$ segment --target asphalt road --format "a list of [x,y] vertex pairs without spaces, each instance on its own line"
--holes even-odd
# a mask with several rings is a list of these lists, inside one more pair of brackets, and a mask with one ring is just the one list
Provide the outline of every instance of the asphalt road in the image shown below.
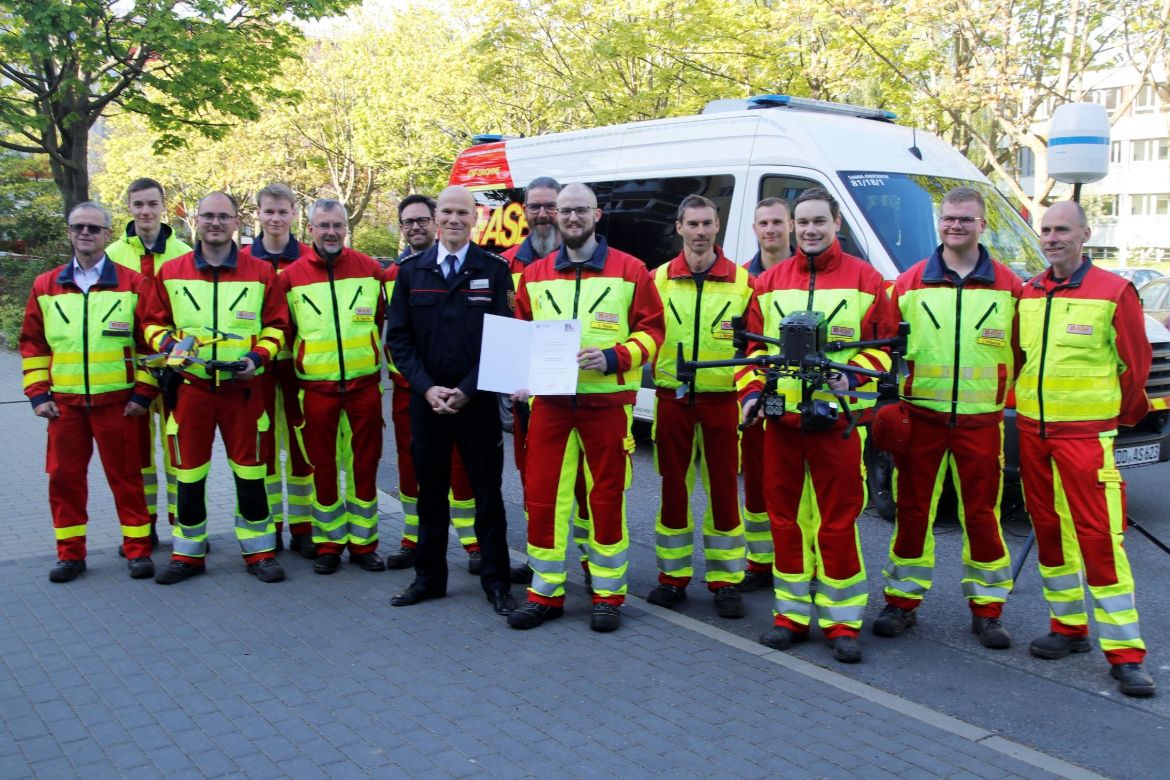
[[[1029,640],[1048,632],[1048,623],[1033,549],[1005,609],[1004,622],[1015,642],[1010,651],[985,650],[970,631],[968,610],[959,583],[961,536],[956,520],[942,518],[935,528],[938,566],[935,586],[922,607],[918,626],[899,639],[882,639],[869,634],[869,625],[883,606],[881,572],[893,526],[869,510],[858,521],[870,585],[870,598],[862,638],[865,662],[851,666],[834,663],[827,646],[814,640],[791,651],[810,661],[1111,776],[1166,777],[1170,723],[1170,557],[1132,529],[1126,543],[1136,582],[1143,636],[1150,650],[1147,665],[1160,687],[1161,695],[1149,700],[1130,699],[1119,694],[1099,651],[1052,662],[1034,658],[1026,651]],[[656,584],[654,528],[659,483],[650,442],[640,441],[633,459],[633,482],[627,496],[631,548],[629,594],[643,598]],[[1170,544],[1170,521],[1165,510],[1170,463],[1127,470],[1130,515],[1147,530]],[[771,593],[763,590],[745,594],[749,615],[737,621],[717,618],[701,583],[702,557],[696,557],[697,579],[678,611],[752,640],[771,625]],[[505,500],[508,508],[510,547],[525,550],[521,481],[512,465],[511,436],[506,436]],[[1021,552],[1030,526],[1022,514],[1004,519],[1006,537],[1014,557]],[[384,457],[382,486],[386,489],[394,455],[390,446]],[[704,500],[700,487],[694,503],[700,518]]]

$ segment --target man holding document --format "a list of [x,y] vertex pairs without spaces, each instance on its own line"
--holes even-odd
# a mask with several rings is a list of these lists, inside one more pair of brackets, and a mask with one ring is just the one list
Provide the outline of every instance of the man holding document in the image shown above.
[[503,460],[502,431],[495,394],[478,390],[482,332],[485,315],[509,316],[512,285],[507,262],[469,242],[477,218],[473,195],[463,187],[449,187],[439,195],[436,212],[442,240],[426,251],[407,258],[400,265],[389,308],[387,342],[395,364],[412,389],[410,412],[413,456],[419,482],[418,513],[420,527],[413,584],[392,599],[393,606],[406,606],[446,595],[447,575],[446,554],[452,448],[457,445],[469,475],[476,506],[475,529],[483,553],[480,575],[484,592],[498,614],[509,614],[516,606],[510,590],[505,514],[501,491]]
[[[576,381],[556,389],[566,395],[535,393],[528,433],[528,460],[525,491],[529,515],[528,552],[534,575],[527,603],[508,617],[510,627],[527,630],[563,614],[569,519],[579,461],[583,453],[590,515],[593,521],[588,543],[593,595],[592,630],[613,631],[620,626],[619,608],[625,598],[628,554],[624,493],[630,478],[629,454],[635,446],[630,432],[631,412],[644,364],[652,361],[663,338],[662,303],[645,265],[637,258],[609,247],[594,231],[601,215],[594,193],[584,184],[569,184],[557,197],[557,218],[562,237],[561,249],[525,268],[516,296],[516,317],[553,332],[532,338],[533,347],[562,353],[547,355],[539,372],[544,380],[577,374]],[[579,329],[579,347],[568,372],[544,369],[573,357],[573,327]],[[531,384],[515,394],[523,401],[534,388]]]

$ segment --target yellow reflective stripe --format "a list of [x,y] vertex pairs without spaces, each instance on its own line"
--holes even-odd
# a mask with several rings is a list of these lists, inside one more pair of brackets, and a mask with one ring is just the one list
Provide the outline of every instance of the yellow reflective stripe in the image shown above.
[[23,381],[23,388],[26,389],[33,384],[40,382],[48,382],[50,378],[49,372],[46,370],[39,370],[35,371],[28,371],[24,374]]
[[[64,365],[81,364],[85,362],[85,355],[80,352],[59,352],[54,354],[53,359],[54,365]],[[113,350],[109,351],[91,351],[89,354],[89,361],[91,364],[99,362],[117,361],[123,359],[124,354],[122,350]]]
[[[642,353],[640,360],[631,364],[634,367],[638,367],[653,359],[656,352],[656,346],[652,338],[647,334],[643,332],[636,332],[630,334],[629,338],[626,343],[627,347],[631,346],[631,342],[635,343]],[[631,355],[633,358],[633,352],[631,349]]]
[[[304,341],[305,354],[336,353],[336,341],[326,341]],[[349,349],[367,347],[371,345],[370,333],[362,333],[364,334],[342,340],[342,345],[344,349]]]
[[151,387],[158,387],[157,381],[151,373],[143,369],[137,369],[135,372],[135,382],[138,383],[144,384]]
[[150,523],[145,523],[140,525],[121,525],[121,530],[124,537],[131,538],[145,538],[150,536]]
[[[952,365],[936,365],[916,363],[914,367],[915,378],[946,379],[953,379],[954,373]],[[967,379],[998,379],[998,366],[962,366],[960,372],[960,378]]]
[[51,356],[34,356],[22,358],[22,369],[25,371],[49,367],[52,359]]
[[[74,538],[86,536],[86,524],[62,527],[58,527],[54,529],[55,537],[58,541]],[[147,527],[149,534],[149,524]]]
[[124,370],[120,371],[113,370],[103,372],[91,371],[89,374],[91,386],[97,386],[111,384],[126,384],[126,375]]

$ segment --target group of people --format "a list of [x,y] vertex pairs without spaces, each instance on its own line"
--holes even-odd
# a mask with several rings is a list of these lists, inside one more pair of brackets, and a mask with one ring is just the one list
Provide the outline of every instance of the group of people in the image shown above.
[[[680,605],[696,572],[691,494],[697,470],[708,499],[701,532],[707,590],[720,617],[744,616],[743,592],[772,585],[774,624],[759,641],[780,651],[808,639],[814,616],[837,661],[860,661],[859,636],[869,592],[856,522],[865,505],[864,426],[854,428],[840,408],[871,417],[876,374],[892,370],[889,342],[909,322],[897,415],[907,447],[893,453],[897,516],[884,573],[886,603],[871,630],[895,638],[914,625],[935,567],[932,527],[945,480],[953,481],[963,533],[962,583],[976,637],[988,649],[1012,645],[1000,616],[1014,582],[999,518],[1004,404],[1015,389],[1024,491],[1035,531],[1051,630],[1029,644],[1032,655],[1053,660],[1089,650],[1086,580],[1102,649],[1123,694],[1152,696],[1124,545],[1124,485],[1112,456],[1117,426],[1137,423],[1150,408],[1144,389],[1152,356],[1134,287],[1082,257],[1090,228],[1076,202],[1053,204],[1040,223],[1049,269],[1024,283],[979,242],[987,226],[982,195],[955,187],[939,203],[939,248],[890,284],[867,263],[842,251],[840,206],[826,190],[808,189],[792,203],[768,197],[754,209],[758,253],[742,266],[723,254],[717,204],[697,193],[680,201],[676,224],[683,251],[653,271],[596,233],[602,212],[589,186],[539,177],[524,190],[528,237],[500,257],[471,242],[479,213],[471,191],[450,186],[435,199],[413,194],[399,205],[400,230],[409,247],[388,267],[346,246],[347,213],[337,200],[317,200],[308,212],[309,244],[291,236],[297,198],[282,184],[261,189],[256,202],[262,231],[248,248],[235,245],[239,206],[227,193],[213,192],[199,202],[196,247],[188,248],[162,222],[164,188],[148,178],[129,186],[127,235],[111,245],[109,213],[95,202],[80,203],[68,216],[74,258],[35,280],[21,337],[25,393],[48,426],[49,497],[60,558],[49,579],[67,583],[85,570],[86,472],[95,440],[114,493],[130,575],[171,585],[203,572],[208,541],[204,489],[216,427],[224,441],[237,489],[236,534],[249,572],[265,582],[280,582],[286,498],[290,543],[322,576],[337,572],[343,557],[367,572],[414,566],[415,580],[390,602],[399,608],[446,595],[448,529],[453,520],[488,602],[514,629],[532,629],[563,614],[569,539],[578,547],[592,602],[591,628],[603,632],[619,629],[630,560],[625,497],[631,479],[632,407],[646,365],[656,382],[655,462],[663,481],[655,531],[658,583],[646,600],[667,608]],[[524,490],[528,561],[510,566],[501,486],[504,464],[500,398],[477,388],[485,314],[535,321],[578,321],[577,388],[573,395],[512,394],[514,451]],[[781,323],[796,312],[818,312],[838,365],[819,380],[760,371],[762,359],[781,350]],[[378,554],[376,467],[382,448],[381,367],[388,362],[405,531],[396,552]],[[174,543],[171,560],[156,572],[150,556],[158,517],[154,430],[162,434]],[[755,364],[682,370],[684,362],[752,358]],[[744,315],[749,341],[738,346],[733,318]],[[515,582],[530,583],[522,604],[510,592]]]

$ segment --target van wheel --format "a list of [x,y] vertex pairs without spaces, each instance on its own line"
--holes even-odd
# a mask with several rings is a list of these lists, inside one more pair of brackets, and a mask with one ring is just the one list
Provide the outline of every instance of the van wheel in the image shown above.
[[892,456],[884,451],[873,449],[867,441],[865,452],[865,460],[867,475],[867,484],[869,507],[875,510],[885,520],[892,522],[895,517],[895,505],[892,493],[892,482],[894,466]]

